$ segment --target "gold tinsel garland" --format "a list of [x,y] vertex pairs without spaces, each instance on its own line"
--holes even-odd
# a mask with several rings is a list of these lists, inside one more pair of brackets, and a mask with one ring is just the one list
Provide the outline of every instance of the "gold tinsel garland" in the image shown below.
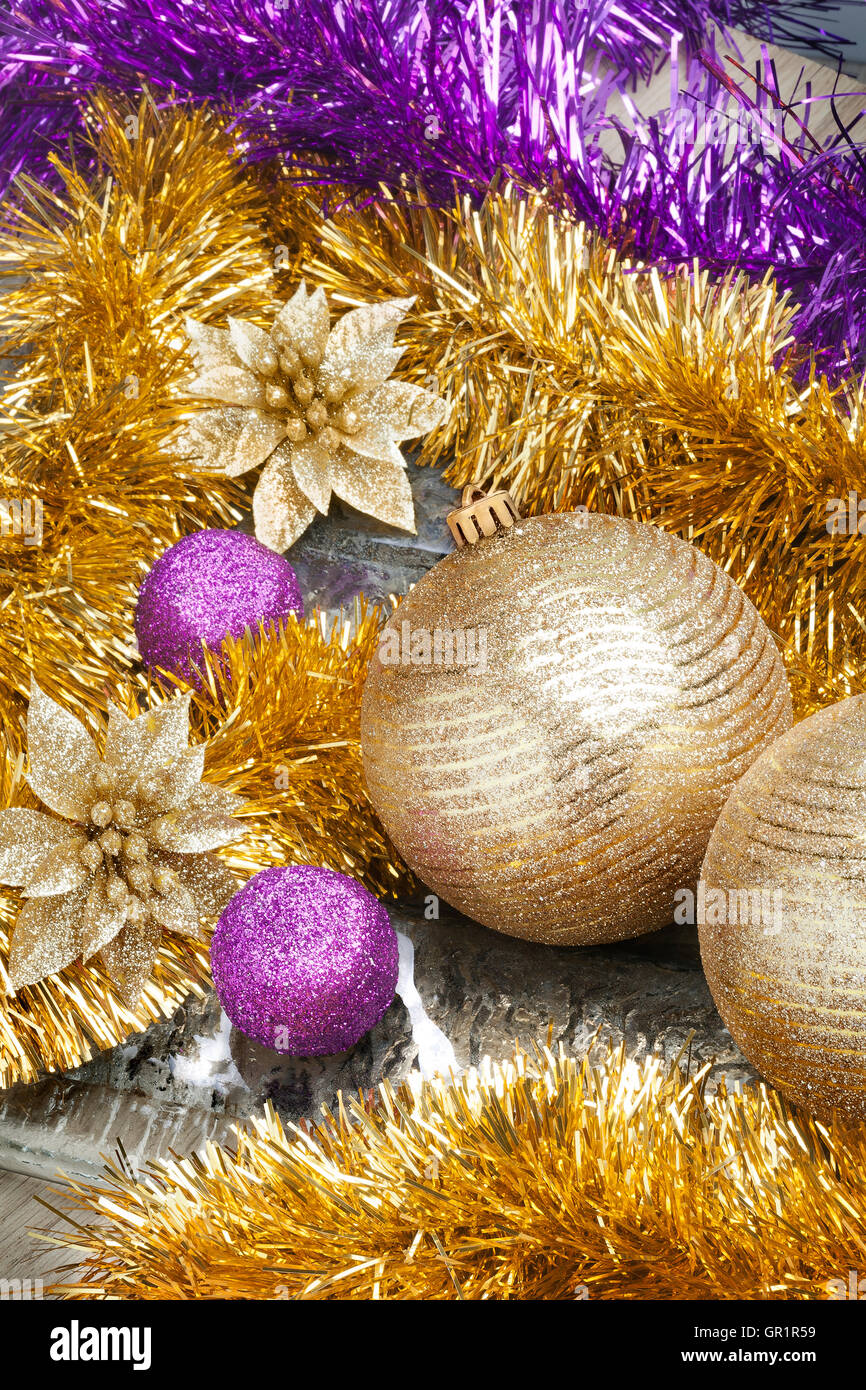
[[[391,896],[412,882],[373,814],[364,788],[359,741],[360,702],[367,664],[378,640],[383,615],[358,603],[353,619],[327,626],[318,615],[302,623],[291,618],[282,630],[227,642],[220,655],[206,657],[206,680],[191,697],[192,742],[207,741],[206,774],[208,781],[244,798],[244,841],[219,852],[241,882],[269,864],[313,862],[354,875],[381,896]],[[11,996],[7,966],[11,931],[22,902],[17,890],[0,885],[0,1089],[17,1081],[33,1081],[42,1071],[73,1067],[161,1018],[170,1017],[190,992],[202,997],[210,982],[207,939],[198,944],[166,931],[153,975],[134,1010],[127,1008],[115,983],[97,961],[75,964]],[[176,683],[165,680],[165,688],[143,676],[106,682],[104,694],[130,714],[170,697]],[[0,758],[0,805],[40,805],[20,780],[24,756]],[[90,726],[101,742],[101,719],[92,716]]]
[[[157,108],[148,99],[117,109],[97,95],[85,113],[99,170],[86,180],[75,165],[53,156],[59,192],[21,176],[0,221],[0,259],[4,264],[0,317],[7,381],[1,409],[0,493],[7,518],[0,541],[0,716],[10,739],[21,747],[20,719],[32,675],[51,696],[80,710],[98,710],[105,676],[132,663],[131,613],[144,566],[183,533],[203,524],[237,520],[242,494],[227,479],[202,477],[177,457],[178,428],[193,407],[177,399],[177,384],[191,369],[181,330],[185,312],[206,320],[229,312],[254,318],[272,298],[272,258],[258,228],[264,215],[263,195],[240,177],[229,139],[207,109]],[[41,508],[41,544],[26,539],[37,505]]]
[[[6,396],[0,494],[44,504],[43,545],[4,533],[0,596],[0,712],[13,762],[22,745],[23,696],[32,674],[47,692],[92,720],[133,659],[129,618],[137,580],[159,549],[193,526],[233,519],[242,494],[223,478],[208,478],[172,451],[194,406],[177,390],[192,366],[179,331],[182,314],[222,323],[227,312],[264,323],[275,299],[274,268],[299,266],[343,308],[376,299],[416,295],[400,374],[445,392],[451,420],[432,437],[424,457],[431,461],[454,449],[453,482],[478,478],[508,485],[530,510],[588,505],[656,521],[697,541],[745,588],[783,641],[802,711],[862,688],[866,570],[859,564],[858,535],[829,535],[825,515],[828,499],[866,492],[866,412],[862,385],[834,395],[822,381],[797,386],[789,340],[790,309],[771,284],[713,283],[699,267],[665,278],[621,261],[603,241],[559,216],[544,200],[508,187],[445,212],[391,197],[326,216],[275,167],[245,170],[215,114],[142,102],[115,110],[97,95],[88,116],[100,167],[95,181],[58,158],[59,194],[21,180],[0,234],[0,257],[25,280],[3,300],[0,323],[14,362]],[[323,702],[313,738],[297,727],[299,753],[272,767],[286,709],[281,692],[287,675],[312,654],[269,652],[281,678],[253,679],[252,654],[231,657],[250,673],[201,709],[202,729],[226,750],[223,776],[247,769],[256,811],[254,868],[284,855],[320,858],[361,875],[379,892],[395,885],[401,871],[369,814],[337,702]],[[221,731],[221,701],[233,710]]]
[[329,623],[320,613],[302,622],[291,617],[278,631],[226,641],[219,655],[205,654],[203,687],[192,692],[191,718],[201,737],[208,740],[208,776],[244,799],[249,830],[241,857],[226,849],[225,857],[247,876],[276,863],[315,863],[352,875],[378,895],[390,897],[410,886],[411,878],[383,831],[367,797],[360,750],[360,705],[368,664],[376,649],[384,619],[382,611],[357,600],[353,614]]
[[792,309],[771,280],[752,285],[742,276],[717,284],[696,265],[665,277],[621,258],[599,237],[554,212],[544,199],[509,188],[491,191],[480,208],[467,198],[448,213],[386,195],[369,207],[339,211],[316,227],[295,191],[284,190],[281,216],[302,228],[309,247],[306,271],[337,302],[351,305],[372,296],[418,295],[403,338],[407,351],[400,371],[409,378],[437,386],[448,402],[447,422],[425,442],[422,458],[431,463],[455,455],[445,475],[457,487],[476,481],[507,488],[528,513],[583,505],[659,524],[695,542],[741,584],[783,644],[802,712],[862,690],[866,649],[866,577],[858,534],[828,534],[830,499],[866,498],[866,382],[833,392],[820,378],[799,385],[790,335]]
[[[401,339],[406,349],[400,375],[444,392],[450,408],[447,422],[429,438],[422,458],[432,462],[454,454],[447,476],[459,485],[479,479],[507,486],[529,512],[582,505],[658,522],[698,543],[742,585],[783,643],[802,712],[861,689],[866,636],[866,573],[859,561],[859,534],[828,534],[828,505],[866,494],[866,389],[861,382],[835,393],[820,379],[801,384],[789,333],[791,310],[772,283],[714,282],[698,267],[664,277],[620,259],[605,242],[562,216],[541,196],[494,188],[480,206],[461,200],[449,213],[386,191],[370,206],[322,210],[278,165],[244,169],[215,117],[202,110],[157,113],[147,99],[117,114],[98,96],[91,114],[94,146],[111,181],[91,187],[58,160],[66,191],[58,196],[22,181],[0,250],[29,279],[7,299],[0,326],[22,358],[10,393],[2,485],[9,497],[39,493],[49,529],[42,548],[4,537],[6,600],[0,613],[0,713],[16,706],[32,666],[49,694],[74,685],[76,699],[88,703],[106,665],[129,663],[125,631],[134,580],[154,550],[191,525],[224,520],[240,495],[231,483],[178,465],[170,447],[191,408],[175,392],[190,363],[177,333],[181,313],[222,322],[227,311],[263,323],[276,294],[273,268],[303,269],[339,309],[393,297],[417,297]],[[70,646],[78,671],[61,678],[53,672]]]
[[[101,170],[94,182],[58,157],[59,193],[21,180],[0,232],[0,257],[22,281],[3,301],[0,320],[13,378],[4,396],[0,496],[44,506],[43,544],[30,546],[6,526],[0,545],[0,713],[11,752],[0,768],[0,804],[20,797],[21,711],[31,676],[93,725],[109,691],[129,709],[141,703],[143,677],[131,675],[131,607],[142,568],[186,529],[236,519],[243,493],[188,466],[173,447],[194,406],[177,392],[191,365],[179,329],[182,315],[222,323],[227,313],[261,324],[275,299],[274,268],[299,262],[339,307],[415,294],[400,375],[445,393],[453,413],[424,451],[429,463],[454,450],[449,479],[507,484],[529,511],[587,505],[655,521],[694,540],[743,585],[784,643],[803,711],[863,688],[866,582],[856,535],[827,534],[827,501],[866,494],[866,391],[857,382],[841,393],[795,375],[788,307],[771,284],[713,283],[699,267],[667,277],[631,265],[541,199],[507,187],[446,212],[392,198],[325,216],[274,169],[244,170],[214,114],[150,103],[115,110],[97,96],[89,116]],[[775,1093],[704,1096],[702,1080],[615,1055],[597,1067],[544,1053],[533,1064],[520,1055],[489,1074],[381,1094],[314,1132],[286,1137],[272,1113],[241,1137],[237,1159],[221,1149],[161,1168],[141,1184],[118,1168],[104,1190],[77,1188],[79,1207],[103,1222],[86,1234],[85,1289],[125,1297],[818,1297],[864,1259],[864,1148],[858,1133],[793,1116]],[[326,638],[301,624],[266,642],[230,644],[193,704],[198,737],[209,739],[209,776],[250,799],[249,838],[228,861],[245,873],[284,859],[313,859],[356,874],[381,893],[400,885],[402,872],[367,806],[358,760],[356,702],[379,620],[360,616],[355,633]],[[207,982],[207,951],[167,938],[138,1012],[126,1011],[100,968],[75,965],[0,1005],[0,1085],[77,1063],[168,1012]],[[17,894],[0,894],[0,986]]]
[[866,1258],[866,1141],[861,1128],[825,1127],[792,1110],[763,1085],[738,1094],[705,1094],[707,1067],[692,1077],[654,1057],[638,1063],[619,1050],[594,1063],[540,1049],[534,1060],[519,1051],[511,1061],[450,1080],[418,1081],[326,1115],[319,1129],[284,1131],[273,1109],[238,1134],[237,1154],[211,1144],[202,1155],[155,1165],[138,1181],[119,1159],[100,1184],[65,1190],[75,1228],[58,1240],[73,1249],[79,1278],[63,1290],[66,1296],[134,1299],[723,1299],[828,1298]]

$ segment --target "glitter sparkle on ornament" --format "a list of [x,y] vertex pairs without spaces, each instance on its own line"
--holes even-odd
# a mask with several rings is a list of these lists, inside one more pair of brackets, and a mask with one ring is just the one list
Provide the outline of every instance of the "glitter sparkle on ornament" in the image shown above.
[[[792,723],[787,677],[771,634],[743,592],[696,548],[649,525],[592,513],[548,514],[507,524],[514,509],[494,493],[451,514],[449,523],[477,538],[436,564],[412,590],[389,621],[368,671],[361,712],[361,740],[368,794],[389,836],[413,872],[438,896],[471,918],[507,934],[556,945],[612,942],[661,928],[672,919],[676,890],[694,886],[714,822],[733,784],[766,745]],[[404,627],[433,641],[407,663],[394,660],[389,635]]]
[[380,1021],[393,999],[398,976],[398,944],[384,906],[356,880],[324,867],[270,868],[254,876],[224,909],[211,943],[211,963],[215,987],[224,1011],[243,1034],[270,1049],[295,1056],[331,1055],[351,1047]]
[[260,623],[266,627],[280,623],[293,613],[303,616],[303,602],[295,573],[287,561],[251,536],[234,530],[202,530],[185,537],[159,557],[141,585],[135,619],[135,632],[144,665],[175,671],[196,683],[195,660],[202,644],[216,651],[226,637],[240,638],[248,628],[255,633]]
[[856,696],[820,711],[801,722],[765,750],[734,788],[714,828],[703,865],[697,918],[703,964],[715,1003],[739,1048],[772,1084],[813,1115],[829,1120],[834,1110],[860,1123],[866,1116],[866,722],[866,696]]

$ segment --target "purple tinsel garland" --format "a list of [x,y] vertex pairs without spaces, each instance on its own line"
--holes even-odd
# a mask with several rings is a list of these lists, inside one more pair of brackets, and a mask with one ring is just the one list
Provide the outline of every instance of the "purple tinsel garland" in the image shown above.
[[[676,263],[697,256],[720,272],[736,265],[759,277],[771,268],[802,304],[796,331],[831,372],[846,368],[843,339],[859,361],[866,347],[866,164],[850,136],[819,156],[789,120],[783,144],[766,138],[772,99],[758,92],[763,124],[754,116],[746,138],[722,139],[725,118],[740,132],[744,107],[696,57],[714,22],[744,26],[773,38],[803,36],[834,46],[820,22],[836,8],[827,0],[812,0],[812,20],[787,17],[783,0],[365,0],[64,0],[19,0],[18,10],[0,28],[0,80],[5,84],[6,112],[0,157],[4,168],[37,170],[46,144],[76,133],[78,117],[73,95],[100,83],[131,93],[145,81],[153,91],[221,101],[236,115],[239,140],[250,157],[288,156],[301,172],[309,156],[327,156],[330,178],[365,188],[424,185],[428,195],[450,203],[454,187],[479,191],[501,170],[531,185],[554,186],[570,209],[641,256]],[[648,119],[639,114],[641,97],[628,94],[651,76],[670,50],[684,48],[692,61],[668,111]],[[717,137],[696,150],[694,132],[712,112]]]

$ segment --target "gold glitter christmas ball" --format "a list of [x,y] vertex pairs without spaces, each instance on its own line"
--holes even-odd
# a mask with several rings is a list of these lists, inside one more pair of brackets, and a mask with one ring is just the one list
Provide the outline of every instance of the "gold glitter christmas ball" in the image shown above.
[[866,1116],[866,695],[823,709],[795,727],[764,752],[734,789],[713,832],[702,871],[697,914],[704,967],[717,1007],[741,1050],[767,1079],[812,1113],[824,1118],[835,1108],[858,1119]]
[[677,890],[694,887],[713,824],[733,785],[764,747],[792,724],[787,678],[770,633],[742,591],[694,547],[651,526],[582,511],[520,520],[505,493],[449,517],[460,548],[434,567],[409,594],[386,626],[369,671],[362,704],[362,750],[370,797],[396,847],[424,883],[459,911],[503,933],[540,942],[588,944],[634,937],[672,921]]

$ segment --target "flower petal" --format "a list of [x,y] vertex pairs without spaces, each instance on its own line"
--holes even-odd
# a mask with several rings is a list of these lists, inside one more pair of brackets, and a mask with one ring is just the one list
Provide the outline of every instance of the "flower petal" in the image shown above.
[[214,367],[192,381],[185,389],[188,396],[219,400],[230,406],[255,407],[265,407],[265,385],[243,366]]
[[245,420],[233,446],[231,461],[226,471],[229,477],[235,477],[263,463],[286,437],[286,420],[259,410],[250,410],[245,413]]
[[200,411],[190,419],[178,442],[178,451],[182,461],[200,472],[224,472],[229,476],[235,476],[244,471],[235,456],[237,443],[249,414],[247,410],[236,407],[227,407]]
[[349,403],[363,421],[361,430],[347,438],[347,445],[356,452],[368,457],[382,456],[385,451],[382,444],[416,437],[431,430],[443,422],[446,412],[445,402],[439,397],[423,388],[402,380],[394,380],[352,398]]
[[230,333],[226,330],[200,323],[190,318],[185,318],[185,329],[192,345],[199,369],[205,371],[238,365],[238,358],[232,346]]
[[0,882],[21,887],[46,853],[80,841],[80,831],[68,822],[28,808],[11,808],[0,811]]
[[340,381],[347,381],[351,390],[367,390],[383,382],[390,376],[403,354],[403,349],[394,347],[395,332],[414,299],[393,299],[379,304],[362,306],[345,314],[331,331],[320,371],[320,384],[325,388]]
[[203,743],[189,748],[170,767],[155,804],[157,809],[166,811],[188,804],[201,780],[204,770],[206,748]]
[[253,511],[256,538],[276,552],[283,553],[305,531],[316,514],[316,509],[293,479],[291,468],[292,450],[284,444],[279,446],[267,463],[260,477],[253,496]]
[[326,450],[312,442],[293,446],[291,458],[292,473],[296,482],[306,496],[320,513],[326,514],[330,503],[331,491],[329,478],[330,470],[330,457]]
[[170,812],[151,821],[147,829],[148,838],[161,850],[173,851],[185,854],[197,854],[226,845],[240,838],[246,833],[247,827],[233,818],[207,809],[195,809]]
[[127,792],[141,773],[147,776],[160,770],[169,769],[188,751],[190,693],[178,695],[131,719],[115,705],[109,703],[109,720],[105,751],[105,765],[122,776]]
[[31,788],[50,810],[69,819],[82,819],[86,812],[90,780],[98,765],[97,751],[92,739],[82,724],[70,713],[44,694],[34,681],[31,685],[31,694],[27,720],[28,749],[30,764],[27,780]]
[[360,351],[355,356],[337,359],[337,369],[333,371],[322,368],[319,377],[320,386],[327,391],[332,384],[341,391],[361,393],[373,389],[388,379],[399,364],[404,352],[404,348],[387,345],[379,347],[374,344],[365,351]]
[[15,924],[9,949],[8,972],[13,993],[65,968],[80,956],[80,922],[87,899],[87,887],[56,897],[29,900],[24,904]]
[[[228,319],[231,342],[236,355],[245,366],[257,375],[273,375],[276,367],[277,352],[268,332],[257,326],[241,321],[230,316]],[[266,368],[271,365],[270,374]]]
[[238,879],[225,863],[215,855],[208,853],[192,855],[166,853],[157,855],[158,862],[163,862],[176,872],[181,882],[193,895],[201,916],[205,917],[218,915],[238,890]]
[[309,355],[320,361],[326,350],[330,325],[330,315],[324,291],[320,288],[307,298],[306,284],[302,281],[294,296],[281,308],[275,318],[273,335],[278,341],[282,335],[302,356]]
[[168,896],[162,897],[155,895],[151,898],[149,905],[153,920],[166,929],[178,935],[196,938],[201,937],[200,911],[195,899],[187,886],[179,881]]
[[41,898],[65,894],[80,887],[90,880],[92,871],[81,862],[80,853],[88,838],[82,833],[73,842],[49,849],[33,867],[24,884],[24,894],[29,898]]
[[135,783],[142,760],[142,752],[140,744],[140,730],[138,740],[133,732],[133,727],[137,720],[128,716],[124,711],[109,701],[108,706],[108,727],[106,739],[104,763],[105,767],[120,775],[122,793],[127,794]]
[[[192,809],[200,804],[198,793],[204,768],[206,745],[200,744],[189,748],[169,766],[154,769],[157,775],[153,778],[157,789],[149,793],[147,804],[151,819],[157,814],[164,813],[181,807]],[[145,765],[140,775],[147,779],[150,769]],[[136,777],[131,781],[131,787],[135,785]]]
[[247,799],[243,796],[232,793],[217,785],[207,782],[201,782],[188,799],[188,809],[202,809],[228,816],[236,814],[247,804]]
[[114,939],[123,928],[125,923],[125,910],[111,904],[106,895],[107,876],[103,870],[96,874],[87,896],[81,933],[81,950],[82,958],[87,961]]
[[411,532],[415,531],[414,505],[411,488],[405,471],[390,458],[367,459],[344,448],[332,460],[331,482],[334,493],[356,509],[389,524]]
[[260,465],[286,436],[285,420],[262,409],[226,408],[202,411],[191,419],[179,442],[179,450],[183,459],[198,471],[220,471],[231,477],[236,477]]
[[161,937],[158,926],[148,920],[139,929],[128,924],[101,950],[101,958],[103,965],[115,983],[126,1006],[131,1009],[135,1008],[144,987],[152,975]]
[[342,436],[344,446],[356,453],[368,458],[384,458],[389,456],[396,441],[417,436],[443,422],[446,410],[444,401],[425,389],[404,381],[389,381],[369,391],[357,394],[348,402],[361,418],[363,424],[354,434]]

